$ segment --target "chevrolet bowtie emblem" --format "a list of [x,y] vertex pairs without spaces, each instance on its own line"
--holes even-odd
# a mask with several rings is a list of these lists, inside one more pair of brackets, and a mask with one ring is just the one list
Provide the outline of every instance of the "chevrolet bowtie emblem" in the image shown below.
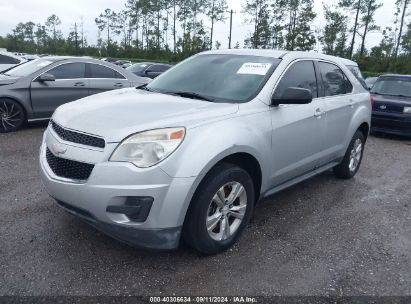
[[386,105],[382,105],[381,104],[380,109],[383,110],[387,109],[387,106]]
[[66,153],[67,149],[67,148],[59,144],[56,143],[52,145],[52,150],[54,153],[54,154],[58,155]]

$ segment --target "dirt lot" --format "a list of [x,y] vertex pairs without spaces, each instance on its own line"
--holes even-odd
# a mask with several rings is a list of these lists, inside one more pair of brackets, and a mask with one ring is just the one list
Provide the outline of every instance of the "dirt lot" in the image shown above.
[[38,177],[38,151],[45,124],[37,124],[15,134],[0,134],[0,295],[240,295],[411,295],[411,140],[395,138],[371,137],[368,143],[362,168],[355,180],[345,181],[337,180],[328,172],[282,192],[264,201],[257,207],[254,219],[239,242],[232,250],[214,257],[200,257],[186,249],[168,253],[152,253],[130,248],[109,238],[61,210],[45,192]]

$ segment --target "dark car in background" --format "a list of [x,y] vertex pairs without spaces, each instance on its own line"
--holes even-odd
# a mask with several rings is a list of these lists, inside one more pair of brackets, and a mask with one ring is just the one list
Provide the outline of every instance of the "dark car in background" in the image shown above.
[[17,66],[0,74],[0,133],[16,131],[27,121],[49,119],[56,108],[63,104],[95,94],[110,90],[138,86],[148,83],[151,79],[139,77],[120,67],[110,63],[94,59],[71,57],[44,57]]
[[384,75],[379,77],[371,90],[371,97],[373,101],[372,126],[372,131],[397,135],[404,135],[411,136],[411,75]]
[[143,77],[148,77],[152,79],[153,79],[160,75],[172,67],[171,65],[167,64],[160,63],[146,62],[141,62],[143,63],[138,63],[134,64],[127,68],[127,70],[133,73],[138,76]]

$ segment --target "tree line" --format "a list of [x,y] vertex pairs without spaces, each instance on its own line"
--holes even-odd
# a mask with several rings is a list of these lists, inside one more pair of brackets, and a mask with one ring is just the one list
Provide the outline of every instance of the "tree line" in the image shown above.
[[[221,47],[221,41],[215,41],[215,24],[227,22],[228,12],[227,0],[125,0],[124,9],[117,11],[107,8],[94,19],[98,32],[97,42],[92,45],[88,42],[83,20],[72,23],[68,36],[64,37],[61,31],[61,20],[55,14],[48,17],[44,24],[31,22],[21,22],[5,37],[0,37],[0,47],[5,47],[11,51],[68,55],[80,55],[154,59],[168,61],[178,61],[201,51]],[[395,0],[395,11],[386,13],[392,15],[392,24],[382,27],[375,18],[376,12],[383,8],[382,0],[333,0],[324,2],[324,17],[325,23],[322,27],[315,26],[317,15],[314,9],[314,0],[244,0],[241,12],[237,12],[236,18],[241,18],[245,24],[252,24],[252,31],[246,34],[241,44],[246,48],[280,49],[309,51],[318,50],[328,54],[357,60],[365,70],[382,72],[381,68],[394,72],[411,72],[411,23],[408,19],[409,11],[409,0]],[[367,39],[378,32],[382,38],[379,44],[367,50]],[[240,42],[234,42],[235,48],[240,48]]]

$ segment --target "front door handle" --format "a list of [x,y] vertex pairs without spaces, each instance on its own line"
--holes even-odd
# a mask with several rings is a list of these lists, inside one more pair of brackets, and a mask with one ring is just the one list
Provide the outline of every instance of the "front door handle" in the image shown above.
[[123,87],[123,84],[121,83],[118,83],[114,84],[114,87]]
[[84,87],[85,85],[85,83],[83,82],[78,82],[73,85],[76,87]]
[[348,105],[350,108],[354,108],[355,103],[354,100],[351,99],[348,104]]

